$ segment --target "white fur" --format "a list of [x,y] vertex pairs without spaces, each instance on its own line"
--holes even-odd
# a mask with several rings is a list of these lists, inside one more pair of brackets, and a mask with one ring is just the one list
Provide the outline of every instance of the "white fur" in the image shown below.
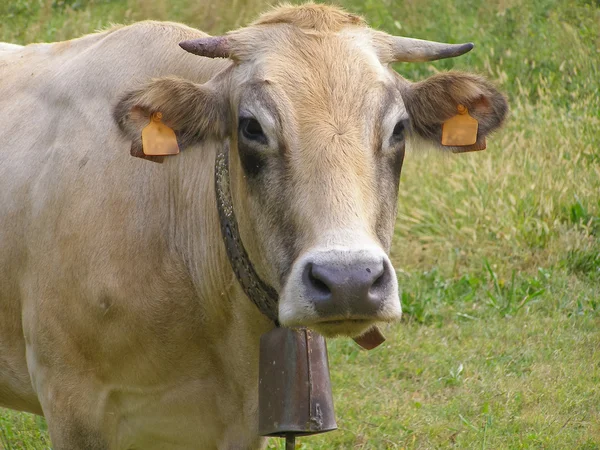
[[13,53],[23,49],[23,46],[15,44],[7,43],[0,43],[0,56],[4,53]]

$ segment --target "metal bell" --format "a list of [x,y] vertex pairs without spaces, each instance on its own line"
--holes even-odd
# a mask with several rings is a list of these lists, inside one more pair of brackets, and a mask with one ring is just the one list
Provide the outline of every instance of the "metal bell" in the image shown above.
[[259,378],[259,434],[263,436],[273,436],[286,437],[289,445],[296,435],[310,435],[335,430],[337,426],[335,419],[329,372],[327,350],[325,339],[316,332],[306,329],[295,330],[283,328],[276,328],[262,335],[260,343]]

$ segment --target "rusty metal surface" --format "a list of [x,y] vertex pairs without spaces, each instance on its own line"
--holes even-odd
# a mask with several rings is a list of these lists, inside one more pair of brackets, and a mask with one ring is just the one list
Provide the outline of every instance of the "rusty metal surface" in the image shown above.
[[325,339],[317,333],[307,329],[294,330],[282,328],[275,328],[261,337],[260,348],[259,383],[259,434],[265,436],[285,436],[290,434],[305,435],[315,434],[337,429],[334,412]]

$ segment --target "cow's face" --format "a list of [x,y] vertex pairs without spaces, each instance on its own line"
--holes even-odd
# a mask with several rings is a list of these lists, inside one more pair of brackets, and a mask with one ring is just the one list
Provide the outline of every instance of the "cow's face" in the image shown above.
[[389,321],[399,318],[401,313],[396,275],[388,256],[392,238],[399,178],[405,149],[405,132],[410,125],[401,94],[400,80],[353,36],[334,35],[316,38],[296,29],[284,31],[285,38],[271,44],[273,50],[261,49],[259,57],[248,63],[241,62],[233,74],[235,93],[232,104],[236,119],[232,142],[237,150],[238,180],[243,191],[238,200],[247,231],[244,242],[256,241],[251,253],[280,294],[279,314],[281,323],[288,326],[311,326],[326,335],[339,334],[358,335],[376,321]]
[[362,26],[360,19],[334,9],[316,6],[282,8],[270,14],[251,27],[233,33],[226,38],[214,38],[182,46],[201,55],[232,56],[234,64],[206,85],[185,88],[190,98],[190,115],[209,109],[201,120],[211,133],[227,135],[231,142],[231,165],[234,202],[243,242],[260,275],[280,293],[279,318],[284,326],[310,326],[325,335],[359,336],[376,322],[396,320],[401,314],[397,278],[388,256],[392,239],[399,179],[408,136],[438,141],[442,123],[456,113],[457,104],[466,104],[479,120],[481,137],[500,124],[506,109],[504,98],[484,80],[468,74],[444,74],[416,84],[409,83],[388,67],[397,51],[405,52],[409,60],[432,59],[431,52],[448,57],[452,52],[446,47],[438,49],[412,47],[397,49],[391,37]]

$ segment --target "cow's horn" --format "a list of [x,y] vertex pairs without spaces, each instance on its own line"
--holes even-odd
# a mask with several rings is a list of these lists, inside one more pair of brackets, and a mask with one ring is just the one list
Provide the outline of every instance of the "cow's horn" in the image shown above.
[[183,41],[179,43],[179,46],[186,51],[196,55],[212,58],[229,58],[231,54],[230,47],[226,37],[222,36],[217,36],[215,37],[208,37]]
[[456,57],[465,54],[474,48],[474,43],[454,44],[440,43],[431,41],[402,37],[392,37],[392,57],[393,61],[402,62],[417,62],[432,61],[447,58]]

